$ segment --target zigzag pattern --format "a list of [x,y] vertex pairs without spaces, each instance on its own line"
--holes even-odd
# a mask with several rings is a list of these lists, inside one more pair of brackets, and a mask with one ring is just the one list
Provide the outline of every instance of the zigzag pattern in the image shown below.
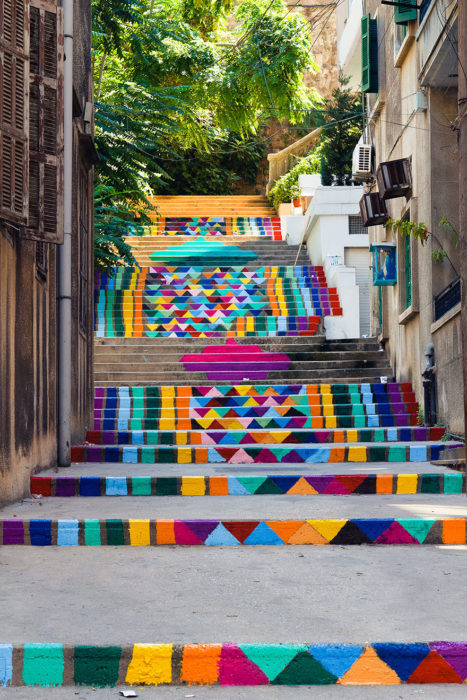
[[464,683],[467,678],[467,643],[439,641],[426,643],[323,644],[183,644],[142,644],[103,646],[50,644],[0,645],[0,685],[53,686],[69,685],[99,687],[122,685],[218,685],[222,686],[295,685],[375,685],[435,683]]
[[0,520],[1,532],[0,542],[4,545],[59,546],[115,546],[120,545],[141,546],[164,545],[204,545],[208,546],[247,545],[356,545],[368,544],[389,545],[466,545],[466,518],[438,519],[398,518],[376,519],[365,519],[250,520],[155,520],[151,519],[61,520],[38,519],[24,520]]
[[[405,427],[416,425],[418,407],[410,384],[402,383],[375,384],[355,385],[230,385],[183,387],[96,387],[94,414],[94,430],[189,430],[193,429],[212,430],[296,429]],[[395,439],[396,433],[387,433],[389,442]]]
[[174,236],[178,235],[189,236],[201,235],[206,236],[243,236],[268,237],[274,240],[282,240],[281,232],[280,217],[202,216],[188,216],[184,217],[157,217],[151,226],[146,226],[141,229],[129,229],[129,235],[159,236]]
[[140,337],[144,334],[150,337],[219,337],[223,334],[243,336],[314,335],[320,323],[320,317],[327,315],[341,315],[342,311],[336,290],[327,286],[322,268],[304,267],[262,267],[252,271],[242,267],[216,268],[213,272],[189,267],[154,267],[137,270],[130,268],[118,268],[115,278],[100,275],[97,279],[95,291],[96,333],[98,337]]
[[71,462],[141,463],[176,463],[183,464],[228,463],[232,464],[271,463],[314,463],[369,462],[399,462],[403,461],[420,462],[438,460],[441,452],[445,447],[443,443],[420,445],[368,446],[310,447],[277,447],[272,445],[256,446],[245,445],[241,446],[192,447],[112,446],[101,446],[85,445],[71,448]]
[[96,477],[92,476],[70,477],[52,477],[32,476],[30,482],[31,494],[39,494],[45,497],[70,497],[79,496],[88,497],[111,496],[181,496],[292,495],[338,495],[361,494],[369,495],[406,494],[458,494],[465,493],[465,475],[455,472],[442,474],[385,474],[285,475],[207,476],[156,477],[146,476],[118,477]]

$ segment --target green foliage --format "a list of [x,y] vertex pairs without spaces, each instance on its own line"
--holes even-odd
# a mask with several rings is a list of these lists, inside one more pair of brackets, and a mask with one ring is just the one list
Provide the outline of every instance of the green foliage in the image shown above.
[[113,266],[124,263],[135,266],[136,262],[130,248],[124,241],[124,237],[127,233],[129,226],[140,226],[149,222],[143,210],[140,214],[140,222],[135,222],[136,208],[128,204],[126,197],[129,193],[122,193],[120,199],[116,197],[114,188],[97,183],[94,191],[95,205],[94,222],[95,226],[94,237],[94,247],[95,269],[113,275]]
[[398,233],[402,236],[412,236],[415,240],[419,240],[423,246],[430,234],[427,226],[422,222],[416,222],[400,219],[395,220],[389,219],[386,226],[394,232]]
[[[96,143],[100,158],[96,171],[97,184],[105,193],[106,207],[96,199],[96,216],[100,232],[96,240],[97,260],[110,261],[114,253],[131,262],[124,245],[116,244],[130,223],[139,223],[142,208],[149,207],[147,197],[156,192],[172,193],[187,192],[203,194],[230,193],[239,176],[253,183],[264,148],[263,140],[257,134],[272,116],[298,123],[319,101],[314,91],[303,86],[304,71],[317,69],[311,54],[311,38],[307,24],[301,15],[289,12],[284,0],[247,0],[236,7],[231,0],[93,0],[93,61],[96,103],[95,123]],[[228,49],[225,44],[233,40],[234,44]]]
[[321,142],[322,149],[324,184],[332,184],[341,185],[350,184],[352,177],[352,157],[354,149],[362,133],[361,121],[357,118],[361,113],[362,109],[361,102],[361,95],[352,92],[346,87],[349,81],[348,77],[339,75],[339,86],[332,91],[332,97],[325,101],[323,110],[316,113],[316,124],[323,127]]
[[277,209],[280,203],[289,202],[296,197],[301,195],[298,186],[298,179],[300,174],[308,174],[319,173],[320,169],[321,158],[320,147],[317,147],[314,151],[299,160],[295,166],[287,173],[277,180],[269,193],[269,198],[273,206]]
[[[398,219],[396,220],[389,219],[386,225],[390,230],[403,236],[411,236],[416,240],[420,241],[422,246],[430,237],[440,243],[440,247],[432,250],[431,255],[433,262],[442,263],[447,259],[451,265],[454,271],[458,274],[457,268],[451,259],[447,251],[436,234],[429,230],[425,223]],[[447,237],[457,250],[459,244],[459,234],[457,230],[447,217],[443,217],[439,223]]]

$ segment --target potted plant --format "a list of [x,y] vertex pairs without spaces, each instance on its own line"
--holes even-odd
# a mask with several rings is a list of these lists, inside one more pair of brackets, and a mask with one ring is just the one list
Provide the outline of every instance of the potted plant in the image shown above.
[[298,184],[298,182],[291,187],[291,197],[293,206],[297,208],[301,207],[300,190],[300,188]]

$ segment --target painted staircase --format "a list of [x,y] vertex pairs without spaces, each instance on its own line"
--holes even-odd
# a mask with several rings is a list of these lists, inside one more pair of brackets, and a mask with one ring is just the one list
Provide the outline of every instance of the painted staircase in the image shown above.
[[[271,697],[281,697],[281,685],[327,685],[464,684],[467,678],[466,613],[463,557],[457,546],[466,544],[467,511],[465,475],[431,464],[450,442],[443,442],[444,429],[418,426],[418,404],[410,383],[394,382],[384,354],[373,339],[327,342],[319,334],[321,317],[340,312],[338,296],[327,287],[323,272],[308,262],[271,264],[270,252],[276,245],[282,258],[288,251],[271,235],[260,252],[257,239],[239,236],[241,249],[259,252],[247,265],[162,265],[152,261],[140,270],[120,269],[114,278],[99,277],[96,287],[96,384],[93,422],[83,444],[72,447],[72,467],[32,475],[31,492],[39,497],[4,509],[0,527],[3,562],[9,564],[13,545],[28,545],[38,585],[25,587],[20,560],[6,567],[6,587],[28,600],[3,621],[9,643],[0,645],[0,684],[51,686],[167,685],[181,686],[219,685],[219,697],[237,697],[237,686],[272,685]],[[164,223],[133,243],[141,261],[158,255],[187,233],[168,233],[167,221],[198,216],[240,216],[247,204],[236,198],[208,203],[175,198],[158,198]],[[28,625],[28,609],[48,607],[57,627],[63,604],[80,611],[67,617],[66,644],[51,643],[47,625]],[[239,242],[213,226],[208,238]],[[260,218],[266,203],[255,200],[249,215]],[[312,328],[300,328],[299,319],[318,319]],[[208,233],[202,229],[185,237],[194,242]],[[235,323],[227,328],[225,311],[234,311]],[[47,597],[50,584],[54,586],[54,607]],[[25,628],[33,639],[22,646]],[[42,547],[54,547],[54,556],[47,556]]]

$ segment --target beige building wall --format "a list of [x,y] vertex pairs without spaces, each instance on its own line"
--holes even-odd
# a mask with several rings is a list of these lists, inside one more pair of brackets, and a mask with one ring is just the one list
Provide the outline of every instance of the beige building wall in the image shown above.
[[[394,24],[394,9],[373,0],[366,3],[366,9],[378,22],[378,45],[379,81],[378,94],[368,96],[371,130],[376,153],[376,163],[401,158],[412,158],[413,189],[411,199],[399,198],[387,201],[391,219],[399,219],[406,215],[413,222],[424,222],[433,234],[424,245],[411,238],[412,300],[407,304],[405,286],[405,239],[381,226],[370,228],[370,241],[392,241],[397,244],[398,282],[396,286],[382,288],[382,325],[379,288],[372,287],[372,329],[386,345],[397,381],[412,381],[419,402],[423,407],[423,387],[421,374],[424,368],[424,348],[433,341],[435,348],[438,403],[438,419],[456,434],[464,434],[460,314],[460,304],[434,323],[433,299],[459,274],[459,257],[454,237],[450,237],[439,221],[446,217],[457,229],[458,213],[458,158],[456,133],[449,127],[457,114],[457,95],[455,61],[446,33],[446,25],[455,31],[455,7],[441,0],[435,0],[423,23],[409,22],[407,37],[401,42],[400,29]],[[443,262],[434,262],[432,252],[442,247],[448,254]]]

